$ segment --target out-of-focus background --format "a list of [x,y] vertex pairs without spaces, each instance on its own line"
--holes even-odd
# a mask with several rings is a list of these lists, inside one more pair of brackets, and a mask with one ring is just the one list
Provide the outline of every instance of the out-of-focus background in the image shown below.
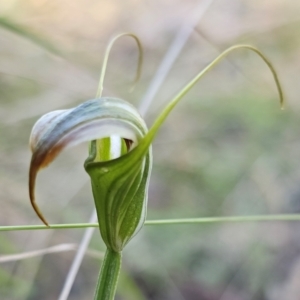
[[[150,83],[159,78],[166,68],[157,71],[166,54],[168,60],[174,57],[170,47],[179,53],[165,79],[155,95],[145,118],[149,126],[162,108],[181,87],[224,49],[239,42],[258,46],[275,65],[284,88],[287,103],[284,111],[280,110],[277,92],[270,72],[260,58],[247,50],[239,50],[229,56],[204,78],[184,99],[170,115],[154,143],[154,165],[149,194],[148,219],[291,213],[300,213],[300,87],[299,83],[300,73],[300,2],[295,0],[207,1],[183,0],[163,1],[113,0],[97,1],[1,0],[0,8],[0,225],[41,224],[29,203],[27,187],[30,154],[28,139],[32,126],[41,115],[52,110],[72,107],[95,96],[105,47],[111,37],[123,31],[133,32],[141,38],[145,52],[142,78],[134,91],[129,92],[136,65],[136,45],[128,37],[118,41],[111,54],[104,86],[104,95],[120,97],[140,107],[154,90]],[[285,222],[179,225],[144,227],[125,249],[121,278],[116,299],[148,299],[259,300],[300,299],[300,227],[298,223]],[[58,299],[85,230],[61,230],[12,232],[0,234],[0,300],[47,300]],[[88,177],[83,168],[83,163],[87,155],[87,145],[81,145],[64,153],[49,167],[40,173],[37,182],[37,200],[49,223],[87,222],[93,210],[93,204]],[[98,232],[95,231],[68,298],[72,300],[92,299],[104,247]],[[32,256],[41,250],[58,252]]]

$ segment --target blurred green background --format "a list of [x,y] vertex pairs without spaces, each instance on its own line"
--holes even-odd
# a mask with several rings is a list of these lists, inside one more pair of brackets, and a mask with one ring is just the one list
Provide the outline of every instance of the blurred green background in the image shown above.
[[[227,1],[214,0],[195,27],[150,106],[146,119],[149,126],[167,101],[189,80],[224,49],[237,43],[246,43],[256,46],[274,63],[284,88],[287,103],[284,111],[280,110],[276,89],[270,72],[259,57],[244,49],[232,54],[205,77],[184,99],[171,114],[153,145],[154,165],[149,194],[148,219],[265,214],[300,213],[300,117],[299,85],[300,71],[300,2],[295,0]],[[138,106],[145,95],[159,65],[183,25],[188,26],[192,14],[199,9],[201,1],[189,0],[158,1],[118,0],[97,1],[1,0],[0,8],[0,225],[40,224],[29,203],[27,187],[30,154],[28,140],[32,125],[41,115],[52,110],[72,107],[95,96],[105,47],[111,37],[123,31],[133,32],[141,38],[145,52],[142,78],[133,93],[128,92],[134,75],[137,51],[134,42],[126,38],[117,42],[111,54],[104,86],[104,94],[125,99]],[[285,222],[257,223],[236,224],[147,226],[126,246],[117,299],[132,300],[136,299],[271,300],[300,300],[300,224]],[[8,232],[0,234],[0,300],[57,300],[85,230],[72,230]],[[37,200],[49,223],[87,222],[93,210],[93,204],[88,177],[83,168],[83,163],[87,155],[87,145],[81,145],[64,153],[48,168],[39,174],[37,185]],[[68,300],[92,299],[104,245],[96,231],[81,266]],[[24,253],[54,246],[74,250],[25,258]],[[22,259],[10,258],[12,254],[21,254]]]

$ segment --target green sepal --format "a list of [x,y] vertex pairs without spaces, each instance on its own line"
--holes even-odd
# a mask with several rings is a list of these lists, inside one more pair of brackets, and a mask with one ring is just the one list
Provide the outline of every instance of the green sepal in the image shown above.
[[90,147],[90,155],[86,161],[84,166],[91,179],[92,189],[99,222],[100,232],[103,239],[108,248],[118,252],[121,251],[128,242],[143,226],[146,216],[148,193],[148,188],[152,162],[152,152],[151,147],[145,151],[136,151],[136,149],[116,159],[108,161],[94,161],[97,154],[97,142],[93,141]]

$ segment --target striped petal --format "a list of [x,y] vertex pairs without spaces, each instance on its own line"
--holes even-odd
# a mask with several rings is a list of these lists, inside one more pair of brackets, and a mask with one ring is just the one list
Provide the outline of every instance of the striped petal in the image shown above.
[[32,205],[39,217],[47,224],[35,203],[35,198],[34,193],[36,177],[39,170],[52,162],[63,149],[76,145],[83,142],[99,139],[115,135],[128,140],[133,141],[131,147],[135,147],[138,143],[140,139],[144,137],[147,131],[145,123],[135,108],[131,105],[123,100],[112,98],[100,98],[87,101],[76,107],[71,109],[54,111],[46,114],[37,121],[32,130],[30,137],[30,147],[32,151],[32,156],[29,173],[29,194]]

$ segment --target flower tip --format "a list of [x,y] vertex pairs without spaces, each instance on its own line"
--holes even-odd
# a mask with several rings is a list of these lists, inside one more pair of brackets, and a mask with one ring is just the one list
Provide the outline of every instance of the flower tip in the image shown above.
[[48,223],[39,209],[39,208],[36,203],[34,198],[30,198],[31,204],[33,208],[37,215],[44,224],[48,227],[50,227],[49,223]]
[[32,162],[31,164],[29,174],[29,196],[31,204],[33,208],[37,215],[44,224],[48,227],[49,227],[49,225],[48,223],[41,212],[35,201],[35,196],[34,192],[35,188],[35,182],[37,171],[37,169],[32,166]]

